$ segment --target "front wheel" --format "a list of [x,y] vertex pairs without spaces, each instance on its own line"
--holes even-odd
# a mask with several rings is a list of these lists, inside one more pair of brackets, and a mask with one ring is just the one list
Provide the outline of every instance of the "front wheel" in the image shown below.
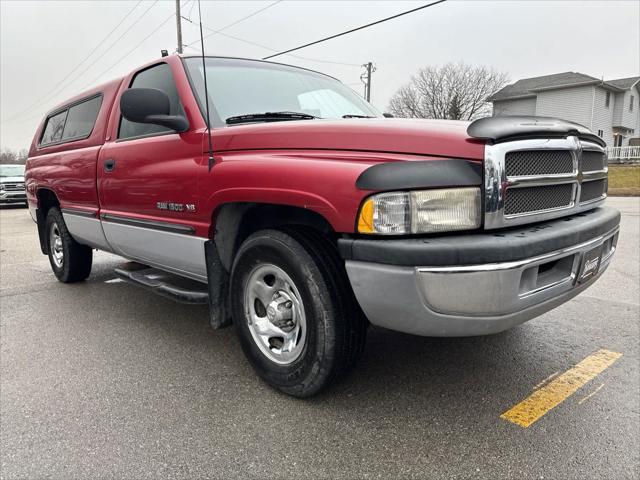
[[89,276],[92,266],[92,249],[75,241],[71,236],[64,221],[61,211],[57,208],[53,206],[48,212],[46,219],[46,234],[48,255],[53,272],[60,281],[64,283],[71,283],[84,280]]
[[366,336],[366,322],[351,291],[343,264],[334,246],[319,233],[309,230],[265,230],[252,234],[240,247],[231,273],[231,300],[233,320],[244,352],[259,376],[274,388],[296,397],[309,397],[352,369],[362,352]]

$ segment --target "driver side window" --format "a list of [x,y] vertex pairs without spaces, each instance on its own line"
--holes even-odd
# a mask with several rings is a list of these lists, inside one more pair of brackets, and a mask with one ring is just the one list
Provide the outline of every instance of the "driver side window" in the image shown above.
[[[170,115],[184,115],[184,111],[180,102],[179,96],[170,67],[165,62],[142,71],[135,75],[131,83],[130,88],[153,88],[158,89],[165,93],[169,98],[170,102]],[[155,135],[172,132],[173,130],[159,125],[138,123],[130,121],[121,116],[118,135],[118,139],[132,138]]]

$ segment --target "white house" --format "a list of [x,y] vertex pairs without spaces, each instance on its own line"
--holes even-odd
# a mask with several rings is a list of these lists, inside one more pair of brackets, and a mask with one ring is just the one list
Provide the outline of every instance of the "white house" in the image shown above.
[[640,156],[640,77],[634,77],[604,81],[591,76],[575,72],[567,72],[551,75],[522,79],[501,89],[488,99],[493,105],[493,116],[518,115],[531,115],[556,117],[579,123],[588,127],[605,141],[609,147],[638,147],[636,148],[611,148],[609,156],[614,158],[622,152],[627,156],[632,149],[634,156]]

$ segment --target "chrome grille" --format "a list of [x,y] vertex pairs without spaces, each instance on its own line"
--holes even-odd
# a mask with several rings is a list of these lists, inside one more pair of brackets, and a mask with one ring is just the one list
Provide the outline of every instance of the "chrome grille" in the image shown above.
[[571,136],[563,139],[532,139],[490,144],[485,147],[485,229],[491,229],[536,222],[569,215],[595,207],[604,201],[606,194],[607,165],[604,148],[594,143],[581,141],[576,137]]
[[4,183],[2,185],[5,191],[24,191],[25,189],[25,184],[23,183]]
[[572,205],[574,193],[574,188],[573,184],[569,183],[565,184],[528,187],[507,189],[504,210],[506,216],[513,215],[523,214],[561,208],[566,208]]
[[599,171],[604,170],[607,164],[606,161],[606,155],[602,152],[592,151],[582,151],[582,172]]
[[507,177],[561,174],[565,173],[570,174],[574,172],[574,163],[572,153],[566,150],[549,150],[545,151],[537,150],[521,151],[508,152],[505,156],[505,168]]
[[607,187],[607,179],[602,179],[582,183],[580,198],[580,203],[589,202],[601,198],[602,198],[606,195]]

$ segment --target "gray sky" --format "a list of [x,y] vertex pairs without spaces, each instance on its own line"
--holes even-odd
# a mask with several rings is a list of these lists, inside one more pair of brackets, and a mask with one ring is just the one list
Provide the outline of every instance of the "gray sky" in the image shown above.
[[[372,104],[385,111],[390,97],[419,67],[454,62],[489,65],[508,73],[512,80],[566,71],[576,71],[607,79],[640,75],[640,1],[473,1],[451,0],[442,4],[330,41],[293,53],[308,58],[356,65],[339,65],[283,56],[274,60],[315,69],[335,76],[359,91],[360,64],[373,60],[377,68],[373,77]],[[27,1],[1,0],[0,8],[0,148],[28,148],[40,118],[48,109],[91,86],[122,75],[142,64],[159,57],[160,49],[176,50],[175,18],[168,19],[175,10],[174,0],[142,1],[101,47],[55,90],[55,86],[68,75],[133,8],[138,1]],[[423,1],[322,1],[284,0],[253,17],[227,29],[224,33],[277,50],[284,50],[427,3]],[[219,29],[275,1],[202,1],[203,24],[213,29]],[[269,54],[270,50],[219,35],[205,39],[206,54],[261,58]],[[199,39],[197,27],[183,20],[183,41],[189,43]],[[197,21],[197,4],[195,0],[183,0],[183,14]],[[119,40],[113,44],[138,18],[137,23]]]

